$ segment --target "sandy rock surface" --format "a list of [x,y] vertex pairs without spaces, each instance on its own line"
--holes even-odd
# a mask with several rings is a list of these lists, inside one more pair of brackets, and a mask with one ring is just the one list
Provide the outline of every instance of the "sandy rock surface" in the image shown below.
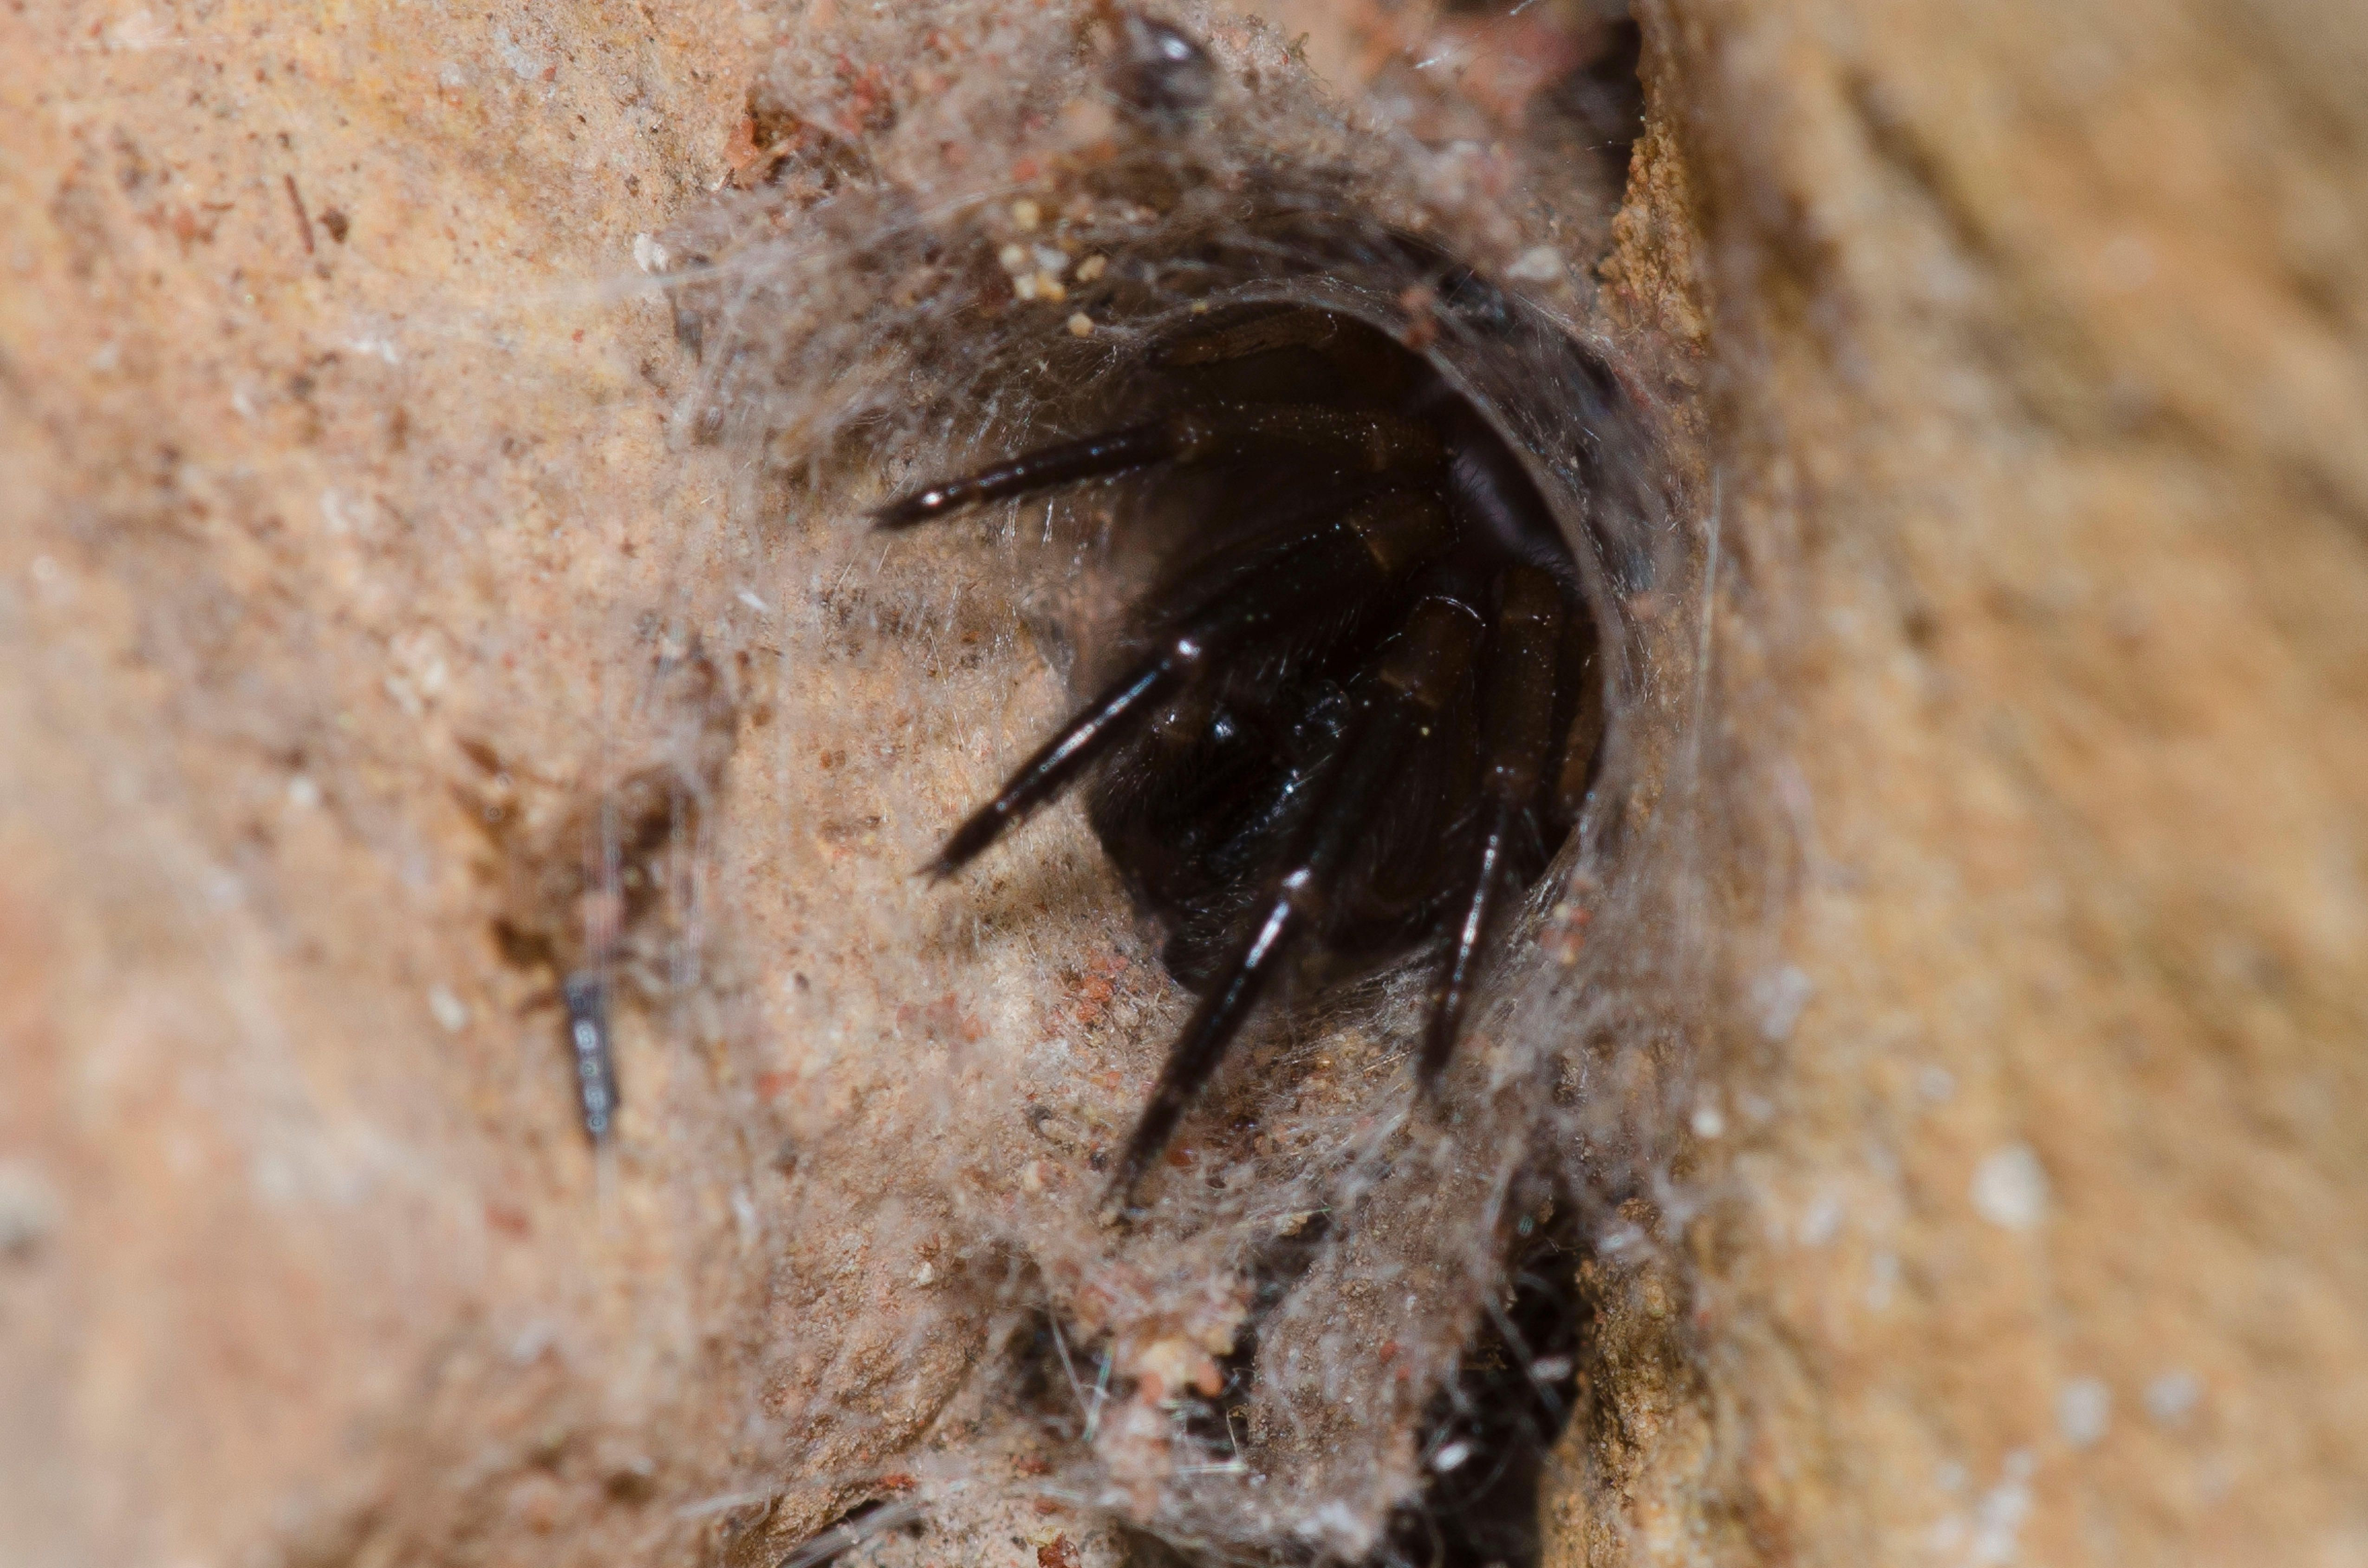
[[[848,103],[934,95],[943,54],[798,57],[838,10],[495,5],[472,10],[53,5],[0,20],[0,1557],[29,1562],[771,1562],[866,1502],[874,1561],[1080,1566],[1147,1551],[1110,1525],[1178,1483],[1154,1386],[1201,1379],[1246,1312],[1216,1225],[1161,1254],[1095,1225],[1096,1161],[1126,1126],[1182,1005],[1079,820],[1048,819],[1020,858],[951,896],[908,873],[1067,699],[1040,620],[1010,613],[1048,563],[977,536],[874,547],[849,517],[685,419],[705,371],[652,278],[674,233],[757,160],[747,88],[789,55]],[[1595,1218],[1580,1404],[1547,1497],[1550,1562],[2357,1562],[2368,1557],[2368,124],[2356,91],[2368,36],[2342,7],[1869,7],[1736,0],[1643,8],[1651,125],[1622,216],[1540,231],[1603,267],[1603,316],[1692,393],[1707,597],[1691,869],[1716,919],[1671,936],[1703,963],[1646,1186]],[[1479,251],[1526,256],[1524,108],[1559,36],[1307,3],[1221,39],[1227,60],[1308,63],[1482,171],[1445,197]],[[1385,1041],[1354,1032],[1273,1045],[1308,1076],[1292,1116],[1352,1144],[1397,1093]],[[589,968],[609,981],[623,1114],[598,1153],[577,1124],[561,984]],[[1327,1255],[1338,1334],[1387,1336],[1371,1282],[1423,1253],[1402,1194]],[[1085,1348],[1016,1420],[1008,1366],[1066,1366],[1045,1322],[1096,1325],[1121,1368],[1112,1397]],[[1054,1438],[1086,1415],[1098,1494]]]
[[1730,560],[1713,631],[1745,754],[1733,783],[1766,802],[1768,852],[1742,877],[1738,906],[1781,910],[1760,952],[1738,949],[1717,1064],[1702,1074],[1694,1213],[1668,1259],[1601,1278],[1611,1314],[1594,1409],[1568,1445],[1559,1562],[2350,1562],[2368,1550],[2360,1501],[2368,1449],[2362,1038],[2368,1038],[2368,726],[2362,723],[2368,600],[2368,118],[2340,80],[2368,48],[2357,14],[2304,6],[1987,8],[1714,5],[1648,8],[1665,158],[1649,158],[1628,216],[1619,282],[1647,308],[1674,289],[1708,302],[1703,326]]

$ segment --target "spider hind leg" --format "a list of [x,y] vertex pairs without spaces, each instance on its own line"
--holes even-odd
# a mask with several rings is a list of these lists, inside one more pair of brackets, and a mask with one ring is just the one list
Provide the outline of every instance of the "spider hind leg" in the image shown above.
[[1430,1017],[1417,1069],[1417,1082],[1431,1095],[1460,1036],[1463,1018],[1477,980],[1480,959],[1497,919],[1520,844],[1518,835],[1542,789],[1556,701],[1557,651],[1564,619],[1560,591],[1550,576],[1533,566],[1518,566],[1504,574],[1483,684],[1481,812],[1470,846],[1462,897],[1433,988]]
[[1374,665],[1362,706],[1342,753],[1322,783],[1283,872],[1272,879],[1262,908],[1242,934],[1223,973],[1203,997],[1171,1048],[1159,1080],[1129,1141],[1110,1188],[1112,1203],[1122,1208],[1172,1135],[1183,1111],[1209,1080],[1288,956],[1338,906],[1340,875],[1358,849],[1384,792],[1402,773],[1407,753],[1429,735],[1435,718],[1460,688],[1480,636],[1480,615],[1461,600],[1436,595],[1421,598]]

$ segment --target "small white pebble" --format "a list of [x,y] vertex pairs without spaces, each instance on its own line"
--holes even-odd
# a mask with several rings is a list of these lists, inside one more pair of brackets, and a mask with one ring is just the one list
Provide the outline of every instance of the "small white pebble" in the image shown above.
[[1095,329],[1095,324],[1089,316],[1081,312],[1073,313],[1067,320],[1067,329],[1074,335],[1080,337],[1089,336]]
[[997,254],[998,264],[1008,273],[1016,277],[1024,275],[1032,270],[1032,259],[1027,247],[1013,242],[1003,246]]
[[1042,209],[1036,201],[1027,199],[1021,199],[1012,202],[1009,210],[1015,223],[1022,232],[1033,232],[1042,222]]
[[469,1012],[464,1004],[445,985],[439,983],[430,986],[427,994],[428,1006],[437,1022],[449,1033],[457,1033],[465,1028],[469,1020]]
[[635,234],[631,253],[637,267],[644,274],[663,273],[668,266],[669,258],[666,249],[647,233]]
[[2142,1397],[2148,1414],[2158,1424],[2174,1426],[2183,1422],[2200,1402],[2203,1390],[2201,1380],[2192,1372],[2175,1369],[2150,1380]]
[[1077,267],[1076,276],[1079,282],[1091,282],[1101,277],[1108,267],[1108,257],[1100,254],[1096,254],[1087,257]]
[[914,1285],[925,1287],[934,1281],[935,1274],[933,1264],[924,1261],[913,1275]]
[[1534,281],[1552,281],[1565,277],[1565,269],[1562,256],[1553,246],[1541,244],[1525,251],[1507,269],[1506,276],[1512,278]]
[[1032,256],[1039,269],[1056,278],[1065,274],[1072,258],[1064,252],[1053,246],[1038,245],[1033,248]]
[[2101,1439],[2110,1428],[2111,1392],[2104,1381],[2093,1377],[2078,1377],[2067,1381],[2058,1390],[2055,1401],[2055,1416],[2059,1433],[2075,1448],[2089,1448]]
[[1726,1126],[1725,1115],[1715,1102],[1705,1101],[1693,1111],[1691,1120],[1691,1127],[1695,1135],[1703,1139],[1714,1139],[1723,1135]]
[[1037,298],[1038,281],[1035,274],[1014,276],[1013,286],[1015,297],[1022,301],[1029,301]]
[[1440,1449],[1430,1460],[1434,1472],[1444,1474],[1452,1471],[1466,1461],[1473,1455],[1474,1448],[1469,1442],[1459,1440],[1451,1442]]
[[318,784],[308,776],[301,773],[290,777],[286,787],[286,798],[292,807],[308,810],[318,807],[323,801],[323,793]]
[[2033,1150],[2019,1142],[2000,1148],[1984,1159],[1975,1172],[1970,1187],[1970,1199],[1980,1217],[2004,1229],[2018,1232],[2031,1230],[2044,1218],[2049,1199],[2049,1186],[2044,1170]]

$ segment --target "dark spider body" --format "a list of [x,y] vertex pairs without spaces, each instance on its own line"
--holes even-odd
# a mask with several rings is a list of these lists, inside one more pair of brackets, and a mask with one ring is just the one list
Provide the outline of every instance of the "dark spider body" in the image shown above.
[[1154,348],[1148,418],[914,491],[879,510],[882,527],[905,528],[977,505],[1121,473],[1142,474],[1149,583],[1126,612],[1118,665],[1097,695],[951,835],[931,869],[950,876],[1035,809],[1087,777],[1088,820],[1125,881],[1167,932],[1164,963],[1199,999],[1115,1172],[1113,1197],[1125,1200],[1277,975],[1296,969],[1327,979],[1369,971],[1427,944],[1439,947],[1419,1082],[1434,1088],[1503,915],[1542,872],[1575,824],[1604,733],[1599,639],[1569,542],[1509,443],[1427,358],[1350,314],[1299,305],[1253,304],[1197,320]]

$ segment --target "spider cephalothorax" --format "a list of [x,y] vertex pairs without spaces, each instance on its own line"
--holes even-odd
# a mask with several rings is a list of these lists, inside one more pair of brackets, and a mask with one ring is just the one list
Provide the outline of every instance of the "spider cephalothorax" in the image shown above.
[[[905,528],[973,506],[1120,474],[1134,475],[1152,565],[1110,679],[949,838],[932,869],[950,876],[1038,807],[1086,777],[1092,827],[1139,899],[1167,930],[1166,966],[1200,997],[1118,1165],[1112,1194],[1128,1196],[1275,978],[1289,969],[1366,970],[1427,944],[1438,948],[1418,1078],[1429,1092],[1453,1048],[1483,962],[1510,905],[1542,871],[1576,822],[1604,731],[1598,634],[1571,545],[1506,436],[1422,354],[1345,311],[1253,301],[1196,317],[1153,340],[1139,418],[912,491],[878,510],[881,526]],[[1442,291],[1479,289],[1460,271],[1440,278]]]

